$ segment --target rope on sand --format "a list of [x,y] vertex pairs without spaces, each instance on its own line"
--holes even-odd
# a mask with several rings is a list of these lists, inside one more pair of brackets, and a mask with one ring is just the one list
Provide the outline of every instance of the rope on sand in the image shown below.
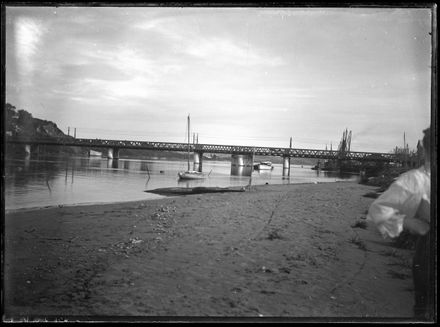
[[[359,267],[357,271],[356,271],[350,276],[346,278],[340,282],[335,285],[330,291],[330,293],[332,293],[337,289],[344,285],[348,285],[348,282],[354,279],[363,269],[366,263],[367,259],[367,251],[364,247],[364,256],[362,264]],[[358,233],[354,230],[352,230],[356,235],[356,239],[361,241],[358,242],[363,242],[359,239],[361,239]]]
[[272,211],[270,216],[266,223],[263,226],[254,236],[249,239],[250,240],[255,240],[264,230],[271,222],[276,211],[281,202],[286,198],[289,193],[287,191],[277,202],[273,210]]

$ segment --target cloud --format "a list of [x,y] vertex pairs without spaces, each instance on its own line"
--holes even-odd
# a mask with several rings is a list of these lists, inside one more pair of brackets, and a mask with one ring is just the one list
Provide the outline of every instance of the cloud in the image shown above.
[[[187,16],[163,17],[150,20],[134,25],[134,28],[159,35],[168,42],[169,48],[174,54],[187,55],[196,59],[201,60],[211,65],[222,65],[226,64],[244,66],[254,66],[258,65],[277,66],[284,64],[284,60],[279,56],[269,51],[265,51],[255,46],[251,47],[248,43],[231,33],[215,33],[210,28],[212,23],[205,17],[196,17],[189,15]],[[216,17],[207,15],[215,20],[220,20],[226,16],[220,15]]]
[[43,24],[40,20],[27,17],[18,17],[15,23],[15,46],[17,67],[20,75],[25,76],[33,72],[36,67],[36,57],[39,52],[41,40],[46,30]]
[[283,60],[279,57],[268,54],[264,54],[258,50],[242,46],[234,42],[230,39],[225,39],[214,37],[204,38],[200,37],[197,41],[189,40],[187,47],[184,50],[185,53],[215,64],[223,64],[227,63],[232,65],[249,66],[263,65],[268,66],[278,66],[283,64]]

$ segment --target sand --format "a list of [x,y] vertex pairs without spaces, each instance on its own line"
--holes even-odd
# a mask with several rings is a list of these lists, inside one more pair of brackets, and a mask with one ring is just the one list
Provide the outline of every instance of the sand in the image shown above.
[[295,320],[303,318],[331,320],[361,320],[396,318],[404,320],[412,318],[413,290],[411,271],[412,251],[397,248],[391,240],[384,240],[373,226],[365,221],[366,211],[373,199],[363,196],[377,188],[350,182],[255,186],[246,192],[185,195],[155,200],[100,205],[70,206],[10,212],[5,214],[4,293],[4,320],[24,320],[55,319],[104,321],[111,320],[195,320],[200,317],[218,320],[228,317],[236,319],[272,319]]

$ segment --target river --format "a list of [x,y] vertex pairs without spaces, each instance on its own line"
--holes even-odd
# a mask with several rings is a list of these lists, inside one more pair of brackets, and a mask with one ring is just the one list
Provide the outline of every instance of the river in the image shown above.
[[159,188],[174,187],[213,186],[221,187],[253,185],[272,184],[283,184],[346,181],[359,179],[356,175],[340,175],[312,170],[311,166],[291,165],[291,178],[283,178],[282,173],[283,169],[282,164],[274,164],[274,169],[270,171],[252,171],[251,176],[240,175],[242,172],[234,168],[231,176],[231,163],[227,161],[203,160],[203,171],[210,176],[203,181],[178,181],[177,173],[187,169],[187,162],[161,159],[153,160],[124,159],[110,160],[104,158],[84,157],[49,157],[5,159],[5,182],[4,197],[6,210],[26,208],[46,207],[60,205],[73,205],[155,199],[164,197],[144,191]]

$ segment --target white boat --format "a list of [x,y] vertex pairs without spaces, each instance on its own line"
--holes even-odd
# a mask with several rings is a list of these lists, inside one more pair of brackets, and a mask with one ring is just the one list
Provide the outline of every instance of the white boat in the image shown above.
[[89,156],[92,157],[102,157],[102,152],[94,151],[95,150],[90,150],[89,152]]
[[254,169],[261,170],[272,170],[274,167],[270,161],[265,161],[255,164],[254,165]]
[[178,175],[179,179],[184,180],[204,179],[206,177],[204,173],[198,171],[192,170],[190,170],[190,121],[190,117],[188,114],[188,159],[187,163],[188,167],[187,171],[182,172],[178,172]]
[[205,175],[201,172],[196,171],[192,171],[188,170],[188,171],[178,173],[179,179],[185,180],[189,180],[204,179],[205,177]]

